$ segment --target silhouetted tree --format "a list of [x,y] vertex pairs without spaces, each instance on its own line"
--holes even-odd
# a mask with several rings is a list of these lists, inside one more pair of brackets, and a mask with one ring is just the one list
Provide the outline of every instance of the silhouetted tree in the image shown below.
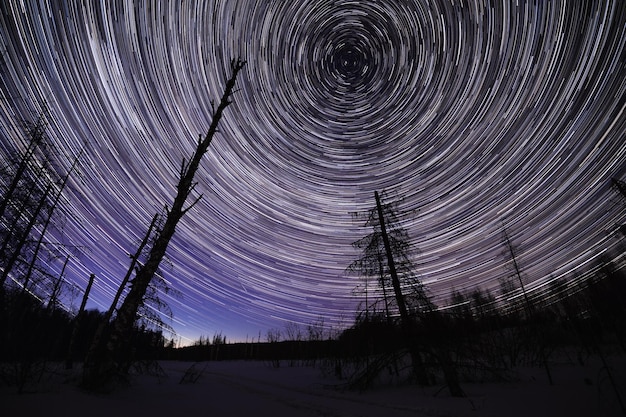
[[[81,324],[83,317],[86,304],[88,300],[89,294],[95,278],[95,274],[91,274],[86,288],[85,288],[80,307],[74,320],[73,327],[66,356],[66,360],[65,365],[66,369],[71,369],[73,366],[73,358],[77,336],[80,330]],[[103,320],[100,325],[101,327],[105,321]]]
[[102,321],[97,329],[85,359],[86,366],[94,366],[99,362],[99,358],[103,357],[105,347],[104,342],[105,330],[108,328],[110,321],[116,310],[123,293],[127,290],[128,283],[145,248],[153,235],[153,231],[159,218],[159,214],[155,214],[144,237],[139,245],[135,254],[130,254],[131,263],[117,290],[109,309],[105,313]]
[[231,65],[231,75],[226,84],[225,90],[220,102],[212,116],[212,122],[205,136],[198,139],[196,150],[188,162],[183,160],[179,173],[180,177],[177,187],[177,192],[171,207],[166,207],[166,217],[163,225],[159,230],[155,241],[151,249],[147,260],[137,271],[131,287],[118,311],[111,330],[103,357],[93,358],[85,364],[84,385],[88,387],[96,387],[111,380],[115,375],[126,375],[129,365],[125,359],[125,351],[137,319],[137,312],[143,302],[147,290],[164,256],[169,243],[181,218],[198,202],[202,195],[185,208],[186,201],[197,185],[194,181],[194,177],[202,159],[218,129],[218,125],[224,111],[231,103],[230,99],[234,91],[237,75],[246,63],[241,60],[232,60]]
[[[362,251],[361,257],[354,261],[348,268],[350,272],[359,274],[364,280],[365,286],[364,291],[366,299],[365,310],[362,314],[368,315],[370,311],[375,314],[382,310],[387,320],[391,321],[395,317],[400,317],[400,320],[409,321],[409,316],[418,315],[433,308],[422,284],[416,274],[416,269],[411,260],[415,251],[411,244],[410,239],[398,216],[396,204],[392,203],[384,204],[376,191],[375,196],[376,206],[367,212],[365,226],[373,228],[373,232],[353,243],[354,247]],[[370,288],[370,277],[375,282]],[[382,303],[382,308],[377,307]]]
[[523,308],[526,314],[526,322],[530,324],[528,331],[523,335],[527,341],[529,346],[534,346],[546,372],[550,385],[554,384],[548,360],[552,349],[548,335],[526,291],[520,266],[518,262],[518,257],[515,246],[513,245],[504,224],[502,228],[503,242],[504,242],[514,276],[519,283],[523,298]]
[[54,186],[52,179],[55,173],[49,172],[46,161],[39,163],[37,158],[47,139],[46,134],[47,122],[42,112],[35,123],[26,123],[27,147],[23,152],[15,151],[20,156],[4,170],[4,177],[0,179],[3,193],[0,202],[0,236],[2,240],[0,248],[0,287],[3,288],[8,277],[15,274],[15,269],[19,261],[25,262],[29,243],[33,240],[32,236],[36,226],[41,222],[41,217],[47,205]]
[[[62,166],[66,157],[51,145],[47,133],[47,112],[45,107],[34,122],[24,122],[24,140],[10,140],[14,147],[0,170],[0,351],[4,359],[12,359],[16,365],[18,385],[22,387],[34,375],[42,375],[48,359],[65,349],[63,345],[69,315],[59,307],[64,305],[60,299],[63,288],[65,267],[70,258],[66,252],[69,246],[59,243],[49,236],[52,228],[59,230],[68,212],[63,208],[65,187],[71,175],[76,172],[80,156],[76,157],[69,168]],[[53,272],[53,262],[65,258],[60,276]],[[40,370],[33,373],[35,366]]]
[[[532,313],[532,306],[528,297],[522,277],[522,273],[518,261],[518,256],[517,251],[510,238],[506,229],[503,224],[502,231],[502,239],[505,246],[505,253],[508,258],[514,277],[519,283],[522,294],[524,300],[523,307],[526,313],[527,317],[530,317]],[[504,291],[508,289],[507,293],[511,294],[513,287],[507,281],[503,281],[502,283]]]
[[[426,385],[429,381],[420,350],[426,350],[436,358],[442,370],[450,392],[454,396],[464,396],[448,347],[443,337],[437,337],[435,349],[426,348],[427,342],[417,340],[418,334],[416,324],[418,318],[422,323],[422,329],[429,327],[437,321],[434,311],[434,306],[429,299],[421,282],[417,278],[411,260],[410,240],[397,215],[395,205],[383,203],[378,192],[374,192],[376,207],[369,211],[366,226],[374,228],[374,232],[353,244],[356,247],[363,250],[363,255],[348,268],[353,271],[361,271],[364,276],[377,276],[379,285],[385,301],[385,313],[388,318],[390,302],[392,299],[395,306],[394,311],[399,314],[402,333],[411,357],[413,372],[419,384]],[[431,331],[431,336],[441,335]],[[391,300],[388,297],[387,287],[391,295]]]

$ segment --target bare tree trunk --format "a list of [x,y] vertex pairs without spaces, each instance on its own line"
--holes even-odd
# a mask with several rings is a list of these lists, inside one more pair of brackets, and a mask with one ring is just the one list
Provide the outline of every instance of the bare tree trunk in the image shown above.
[[7,190],[2,200],[0,200],[0,218],[4,217],[6,209],[12,197],[24,175],[25,172],[33,157],[35,151],[43,141],[46,124],[43,113],[42,115],[41,113],[36,123],[28,130],[27,134],[30,139],[28,146],[21,159],[17,169]]
[[392,285],[395,295],[396,301],[398,305],[403,333],[411,356],[414,374],[419,384],[424,385],[428,385],[428,377],[420,354],[413,337],[412,332],[412,324],[406,306],[396,269],[393,254],[387,233],[385,223],[385,217],[377,190],[375,196],[380,227],[386,254],[388,266],[392,281]]
[[378,262],[380,278],[381,287],[383,292],[383,296],[385,308],[386,323],[390,326],[392,322],[389,307],[389,301],[386,287],[383,267],[382,260],[382,254],[378,253]]
[[517,262],[517,255],[514,247],[510,239],[506,230],[503,225],[503,234],[504,240],[512,260],[514,271],[519,281],[524,299],[524,304],[527,316],[526,319],[530,325],[529,330],[534,332],[539,338],[539,353],[550,385],[554,385],[551,371],[549,365],[549,360],[545,345],[547,338],[542,327],[541,323],[536,322],[535,311],[529,299],[522,279],[520,267]]
[[[82,151],[80,155],[74,159],[72,165],[64,177],[48,210],[47,216],[44,222],[37,242],[34,249],[32,258],[27,271],[24,277],[24,284],[23,289],[25,290],[35,267],[36,261],[37,259],[49,226],[52,223],[53,215],[57,208],[61,199],[63,192],[72,173],[77,167]],[[65,270],[65,264],[63,268]]]
[[122,295],[123,291],[126,287],[142,253],[145,247],[148,243],[153,230],[159,218],[159,214],[155,214],[150,224],[146,233],[135,254],[131,258],[131,263],[127,272],[120,285],[112,303],[105,316],[105,322],[108,322],[112,316]]
[[503,225],[503,237],[508,250],[510,254],[516,276],[518,279],[523,294],[527,316],[528,319],[530,319],[532,315],[532,306],[526,292],[524,284],[521,275],[521,271],[517,262],[517,258],[515,250],[510,239],[506,230]]
[[66,358],[66,363],[65,365],[66,369],[72,369],[73,365],[73,352],[76,339],[85,307],[89,296],[89,294],[95,278],[95,274],[92,273],[90,276],[89,281],[84,293],[79,310],[75,319]]
[[28,224],[19,240],[15,249],[11,255],[0,278],[0,286],[3,286],[10,273],[17,262],[27,241],[31,231],[35,225],[38,217],[46,202],[53,185],[50,183],[46,188],[43,196],[41,197],[35,210],[32,214]]
[[54,283],[53,287],[48,303],[46,307],[46,313],[49,314],[53,311],[57,303],[59,294],[61,290],[63,278],[68,261],[69,263],[70,256],[68,255],[65,260],[59,276],[57,280]]
[[106,358],[93,358],[99,362],[96,372],[84,376],[84,382],[87,387],[111,380],[117,374],[123,375],[127,373],[129,364],[124,347],[132,334],[138,309],[143,302],[146,291],[164,256],[169,242],[175,231],[176,226],[184,214],[200,200],[201,196],[188,207],[184,208],[185,200],[195,188],[194,177],[203,156],[206,152],[217,130],[219,122],[226,107],[231,104],[230,97],[233,93],[237,75],[246,63],[240,60],[233,60],[231,64],[232,76],[227,82],[225,90],[220,102],[214,114],[208,131],[204,138],[199,138],[196,150],[187,164],[183,159],[180,172],[180,178],[177,188],[177,193],[171,208],[167,212],[165,222],[149,253],[147,262],[138,270],[130,290],[124,301],[119,309],[106,345]]
[[84,372],[93,372],[89,367],[95,366],[94,362],[97,362],[99,357],[103,355],[102,351],[103,347],[103,337],[105,329],[108,325],[111,318],[115,310],[133,272],[140,256],[148,242],[158,219],[159,215],[155,214],[143,239],[134,255],[131,255],[131,262],[126,274],[122,281],[110,306],[104,316],[102,321],[99,325],[93,338],[85,358]]

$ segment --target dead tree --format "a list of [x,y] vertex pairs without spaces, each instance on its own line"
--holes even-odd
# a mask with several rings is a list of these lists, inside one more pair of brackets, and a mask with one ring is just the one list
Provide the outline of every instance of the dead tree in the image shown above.
[[[394,256],[388,234],[387,233],[384,213],[378,192],[375,192],[375,196],[382,238],[383,238],[388,265],[392,281],[392,285],[400,313],[403,331],[406,335],[409,346],[415,374],[421,382],[425,382],[424,367],[420,355],[413,339],[412,330],[413,322],[407,310],[395,265]],[[445,346],[440,346],[435,355],[441,367],[449,390],[452,396],[457,397],[464,397],[465,395],[459,383],[459,379],[449,351]]]
[[381,235],[384,245],[385,253],[388,267],[391,278],[392,286],[403,326],[410,323],[410,320],[407,308],[406,309],[405,297],[402,291],[399,278],[396,270],[395,261],[385,222],[385,214],[383,210],[378,192],[376,190],[375,194],[376,204]]
[[[1,167],[0,182],[0,343],[8,354],[11,350],[18,358],[24,370],[43,357],[44,365],[51,347],[45,331],[40,328],[49,318],[63,314],[56,310],[62,288],[64,274],[69,255],[57,280],[50,270],[51,261],[60,256],[66,245],[49,241],[51,228],[59,225],[59,211],[63,211],[63,193],[70,176],[74,173],[80,157],[75,158],[70,168],[64,173],[65,168],[56,164],[64,154],[57,154],[55,149],[48,140],[45,108],[34,123],[26,122],[24,150],[15,147],[5,166]],[[38,311],[44,314],[45,320],[33,321],[33,314]],[[11,283],[17,284],[21,289],[9,288]],[[47,306],[43,309],[43,300],[49,296]],[[43,277],[41,281],[34,281],[35,275]],[[49,280],[47,285],[42,285],[44,279]]]
[[[378,282],[384,298],[384,306],[388,323],[390,323],[390,304],[394,304],[400,319],[400,329],[411,358],[413,374],[419,384],[426,385],[430,383],[428,374],[421,354],[428,354],[436,359],[443,372],[446,384],[453,396],[465,396],[460,386],[458,375],[447,343],[441,338],[434,340],[420,342],[417,338],[418,328],[418,321],[425,327],[431,327],[435,320],[433,311],[434,306],[429,299],[421,283],[415,276],[414,266],[410,260],[410,246],[408,234],[400,225],[394,209],[391,204],[383,204],[379,193],[375,192],[376,208],[370,211],[367,225],[374,227],[374,233],[356,242],[354,246],[364,250],[364,256],[353,263],[348,269],[370,276],[379,275]],[[437,333],[431,331],[430,337],[436,337]],[[392,289],[388,295],[388,287]]]
[[534,337],[538,338],[538,343],[534,343],[538,348],[540,358],[546,372],[550,385],[553,385],[553,380],[549,363],[548,342],[548,338],[546,334],[546,330],[536,321],[536,312],[528,296],[522,277],[522,273],[518,261],[517,252],[503,224],[503,239],[512,265],[513,273],[518,279],[524,300],[524,309],[526,313],[526,321],[531,324],[530,329],[534,334]]
[[158,219],[159,215],[155,214],[142,241],[134,255],[130,255],[131,262],[126,274],[118,288],[111,304],[97,328],[86,356],[85,363],[90,364],[99,357],[103,355],[102,350],[106,347],[102,345],[105,331],[113,314],[116,310],[120,299],[135,269],[141,255],[149,241]]
[[129,366],[125,353],[126,341],[130,339],[137,317],[137,312],[143,301],[147,290],[164,256],[169,243],[181,218],[200,200],[202,194],[186,208],[184,206],[187,199],[194,190],[197,184],[194,179],[202,158],[206,152],[215,134],[218,130],[218,125],[224,111],[231,103],[230,99],[234,91],[237,75],[246,63],[241,60],[232,60],[231,65],[232,73],[226,84],[225,90],[218,106],[214,111],[209,129],[204,137],[200,136],[194,153],[188,162],[183,160],[179,173],[180,177],[177,187],[177,193],[170,208],[166,207],[166,218],[150,251],[146,262],[137,271],[129,291],[118,311],[106,344],[106,348],[103,357],[93,358],[85,364],[83,383],[88,388],[97,388],[102,384],[108,384],[117,375],[123,375],[127,374]]
[[67,255],[62,267],[58,278],[52,283],[52,287],[50,296],[48,302],[46,306],[46,313],[49,315],[56,309],[59,302],[59,295],[62,289],[63,285],[65,270],[71,256]]
[[67,369],[71,369],[73,365],[74,346],[76,342],[77,335],[80,328],[81,322],[89,295],[92,286],[96,275],[92,273],[89,279],[88,284],[84,292],[80,307],[78,312],[74,320],[72,332],[70,338],[69,346],[67,351],[65,367]]
[[75,158],[70,168],[63,178],[53,198],[46,210],[45,217],[39,233],[39,237],[36,242],[31,259],[23,279],[23,291],[26,291],[28,283],[32,275],[39,257],[40,251],[44,244],[44,240],[46,236],[48,229],[51,225],[53,223],[54,215],[59,206],[65,188],[70,177],[77,167],[82,154],[82,150],[80,155]]
[[[353,243],[354,248],[363,249],[363,255],[349,266],[349,270],[368,277],[377,277],[378,285],[382,293],[387,324],[392,324],[390,309],[392,303],[395,307],[395,311],[400,317],[400,327],[412,360],[413,373],[419,384],[425,385],[429,383],[427,373],[413,333],[413,321],[407,306],[407,297],[411,296],[416,305],[412,305],[412,312],[429,303],[420,282],[414,278],[411,264],[408,260],[408,253],[409,248],[408,235],[404,229],[398,226],[395,212],[392,206],[382,204],[379,194],[375,192],[376,206],[367,213],[366,226],[371,226],[374,230],[371,234]],[[377,300],[369,301],[369,287],[366,291],[366,321],[371,303],[375,304]],[[408,294],[407,288],[412,288],[414,294]],[[392,288],[391,294],[387,291],[388,287]],[[397,271],[400,261],[401,271]]]
[[25,174],[33,159],[36,151],[42,144],[45,138],[45,131],[48,126],[43,112],[38,118],[37,121],[27,128],[27,135],[29,139],[27,148],[21,156],[15,172],[12,177],[0,202],[0,219],[4,219],[6,211],[16,192],[20,183],[23,179]]
[[3,192],[0,202],[0,234],[2,241],[0,248],[0,263],[2,271],[0,275],[0,286],[3,287],[9,277],[17,275],[17,269],[22,268],[20,276],[23,293],[27,290],[33,274],[36,270],[44,247],[51,253],[49,248],[57,245],[47,245],[45,241],[49,228],[58,222],[58,213],[66,184],[77,168],[80,156],[76,157],[66,173],[62,175],[59,168],[55,167],[50,156],[51,147],[47,141],[45,113],[42,112],[35,123],[26,123],[27,147],[14,162],[7,167],[0,180]]
[[506,251],[508,252],[509,258],[511,262],[514,275],[518,279],[523,296],[524,300],[524,307],[526,311],[527,317],[530,318],[532,314],[532,306],[528,297],[522,277],[521,271],[517,259],[518,257],[515,248],[512,243],[506,229],[503,225],[502,229],[503,231],[503,241],[506,246]]

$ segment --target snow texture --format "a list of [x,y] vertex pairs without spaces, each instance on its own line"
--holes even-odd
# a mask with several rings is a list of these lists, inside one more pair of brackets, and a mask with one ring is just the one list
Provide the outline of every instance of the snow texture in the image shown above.
[[[127,416],[244,416],[262,417],[301,416],[352,416],[369,417],[388,416],[438,417],[451,416],[470,417],[565,416],[570,417],[621,416],[615,394],[608,382],[600,363],[591,361],[582,366],[570,363],[552,366],[555,385],[550,386],[542,369],[523,369],[517,371],[517,380],[509,383],[463,383],[468,398],[453,398],[440,386],[423,388],[412,386],[377,387],[363,392],[341,389],[344,382],[323,375],[319,368],[299,366],[290,367],[284,362],[278,369],[265,362],[234,361],[230,362],[186,362],[164,361],[153,365],[160,375],[143,373],[134,375],[129,384],[108,394],[92,394],[81,391],[75,384],[79,369],[67,374],[59,365],[56,376],[38,385],[35,392],[19,395],[6,386],[0,389],[1,415],[6,416],[122,417]],[[615,359],[612,370],[622,388],[626,384],[625,360]]]

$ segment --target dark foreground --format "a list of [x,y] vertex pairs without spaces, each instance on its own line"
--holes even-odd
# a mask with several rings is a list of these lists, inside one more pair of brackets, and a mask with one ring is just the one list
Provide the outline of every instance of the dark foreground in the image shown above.
[[[243,361],[198,363],[166,361],[159,363],[161,375],[135,375],[128,385],[108,394],[95,395],[81,391],[76,385],[78,369],[69,374],[59,366],[57,374],[31,389],[38,391],[19,395],[9,387],[1,387],[0,392],[1,414],[8,416],[31,416],[60,415],[68,417],[156,416],[273,416],[441,416],[569,416],[620,416],[619,407],[605,380],[600,364],[590,363],[583,367],[565,363],[554,367],[555,386],[549,385],[541,369],[519,369],[517,381],[500,384],[490,383],[463,384],[468,398],[452,398],[440,387],[421,388],[413,386],[375,388],[362,392],[341,389],[341,382],[323,375],[320,369],[305,367],[288,367],[286,363],[275,369],[269,363]],[[626,381],[624,361],[616,361],[614,370],[623,388]]]

